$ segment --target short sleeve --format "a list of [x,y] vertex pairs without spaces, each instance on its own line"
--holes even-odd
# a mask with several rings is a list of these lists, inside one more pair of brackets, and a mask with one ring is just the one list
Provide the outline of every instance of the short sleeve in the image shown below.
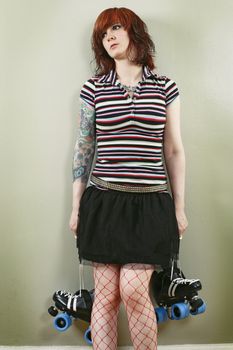
[[178,95],[179,97],[179,91],[177,86],[175,82],[169,78],[167,77],[165,77],[165,94],[166,98],[165,102],[167,107]]
[[95,87],[93,79],[90,79],[86,81],[82,87],[80,93],[80,99],[84,101],[92,107],[95,107]]

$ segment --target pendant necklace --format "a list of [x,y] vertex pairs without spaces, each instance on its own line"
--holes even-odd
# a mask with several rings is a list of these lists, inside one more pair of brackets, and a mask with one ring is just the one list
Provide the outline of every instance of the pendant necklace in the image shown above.
[[[118,83],[118,84],[128,92],[132,92],[134,93],[136,91],[137,85],[133,86],[128,86],[123,84],[118,80]],[[120,79],[119,78],[119,77],[117,74],[117,79]]]
[[136,90],[137,86],[129,86],[122,84],[120,85],[128,92],[135,92]]

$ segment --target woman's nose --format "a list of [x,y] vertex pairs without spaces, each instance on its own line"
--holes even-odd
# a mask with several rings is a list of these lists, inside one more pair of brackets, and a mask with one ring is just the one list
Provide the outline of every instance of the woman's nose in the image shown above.
[[107,35],[107,39],[108,41],[112,39],[115,39],[115,35],[111,32],[108,34]]

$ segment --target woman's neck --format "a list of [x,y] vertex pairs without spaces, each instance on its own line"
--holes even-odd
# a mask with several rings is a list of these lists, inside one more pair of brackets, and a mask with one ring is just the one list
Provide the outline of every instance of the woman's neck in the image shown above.
[[138,82],[142,80],[143,69],[142,65],[136,65],[131,63],[127,60],[119,60],[121,61],[116,61],[116,70],[118,79],[121,83],[122,84],[129,86],[133,86],[137,85]]

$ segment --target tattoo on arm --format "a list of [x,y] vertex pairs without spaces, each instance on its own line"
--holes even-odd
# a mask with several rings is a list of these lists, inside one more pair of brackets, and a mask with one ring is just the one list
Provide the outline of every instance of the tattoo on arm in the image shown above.
[[77,178],[81,178],[81,182],[87,183],[91,169],[95,148],[95,109],[90,106],[85,102],[81,101],[80,126],[74,150],[72,171],[73,173],[73,183]]

